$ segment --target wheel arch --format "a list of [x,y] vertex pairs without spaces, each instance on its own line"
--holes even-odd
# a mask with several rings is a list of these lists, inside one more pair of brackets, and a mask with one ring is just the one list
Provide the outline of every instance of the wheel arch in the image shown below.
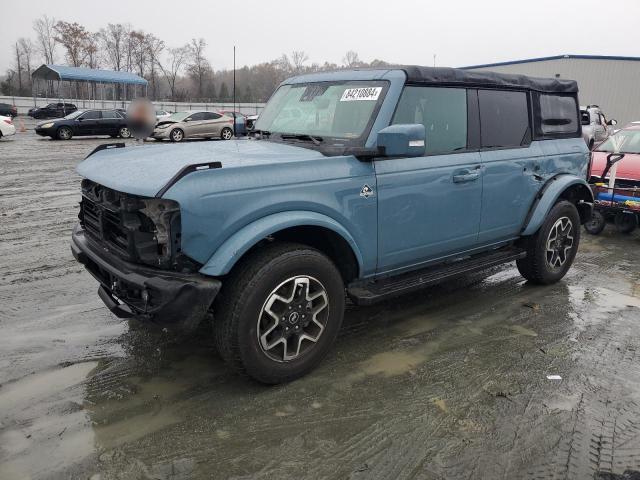
[[543,223],[548,213],[558,200],[565,199],[575,204],[579,214],[582,225],[589,220],[591,215],[594,200],[592,192],[588,184],[584,179],[571,175],[559,175],[549,180],[541,190],[533,204],[522,231],[521,235],[530,235],[536,232]]
[[281,240],[303,244],[320,250],[333,260],[346,282],[358,277],[363,267],[362,255],[353,237],[346,228],[334,219],[325,215],[308,211],[294,211],[269,215],[253,222],[240,229],[224,241],[222,245],[218,248],[200,270],[200,273],[211,276],[222,276],[228,274],[239,260],[251,251],[259,248],[264,242]]

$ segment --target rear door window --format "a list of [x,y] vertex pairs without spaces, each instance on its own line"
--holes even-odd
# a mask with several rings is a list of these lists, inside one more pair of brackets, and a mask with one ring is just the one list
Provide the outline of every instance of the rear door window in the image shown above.
[[525,92],[515,91],[489,90],[479,90],[478,94],[481,128],[481,140],[482,148],[514,148],[528,145],[531,141],[530,117],[528,103],[528,96]]
[[204,120],[215,120],[221,118],[221,115],[217,113],[211,112],[206,112],[202,115],[204,115]]
[[105,119],[120,119],[122,118],[117,112],[113,111],[103,111],[102,114],[102,118]]
[[[566,95],[537,94],[539,105],[539,133],[545,136],[547,135],[568,134],[577,132],[578,128],[578,122],[577,113],[578,109],[575,97]],[[588,121],[588,113],[586,118]]]
[[400,99],[391,124],[423,124],[426,130],[425,155],[443,154],[464,150],[467,146],[467,96],[466,89],[456,88],[406,86]]
[[101,116],[101,112],[99,111],[87,111],[80,117],[84,120],[96,120],[102,118]]

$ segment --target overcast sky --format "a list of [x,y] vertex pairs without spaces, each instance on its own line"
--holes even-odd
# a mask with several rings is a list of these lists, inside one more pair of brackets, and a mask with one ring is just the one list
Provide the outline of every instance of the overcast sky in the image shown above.
[[193,37],[204,37],[208,43],[208,57],[214,69],[232,67],[232,46],[236,44],[238,65],[249,65],[273,59],[292,50],[305,50],[312,62],[330,61],[340,64],[346,50],[354,50],[366,62],[376,58],[396,63],[431,65],[435,53],[438,66],[459,66],[569,53],[574,54],[640,56],[637,31],[640,12],[640,0],[619,0],[612,2],[601,0],[492,0],[470,1],[448,0],[350,0],[292,1],[286,0],[237,1],[191,0],[89,0],[35,0],[13,1],[3,0],[0,34],[0,73],[12,65],[11,45],[19,36],[33,36],[32,21],[43,13],[70,22],[77,21],[93,32],[110,23],[131,23],[135,28],[154,33],[170,46],[180,46]]

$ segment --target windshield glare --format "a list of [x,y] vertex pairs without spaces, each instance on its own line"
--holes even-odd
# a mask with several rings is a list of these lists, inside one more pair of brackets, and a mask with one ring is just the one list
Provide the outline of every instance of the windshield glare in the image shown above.
[[623,153],[640,154],[640,130],[621,130],[610,137],[595,149],[598,151],[611,152],[618,153]]
[[177,112],[172,114],[163,121],[171,121],[180,122],[186,118],[191,115],[192,112]]
[[272,133],[282,133],[334,138],[354,141],[362,136],[369,125],[375,110],[383,99],[384,81],[359,81],[334,83],[330,82],[307,84],[285,85],[279,88],[270,100],[256,123],[256,129],[268,131]]
[[78,110],[64,117],[66,119],[72,119],[77,117],[86,111],[82,110]]

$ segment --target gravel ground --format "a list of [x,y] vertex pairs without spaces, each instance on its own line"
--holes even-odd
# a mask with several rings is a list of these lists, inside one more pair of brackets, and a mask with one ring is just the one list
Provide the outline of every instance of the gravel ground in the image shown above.
[[638,233],[623,237],[608,229],[598,237],[584,236],[574,267],[562,283],[546,287],[527,286],[513,265],[494,270],[489,277],[474,276],[369,308],[349,308],[338,344],[318,370],[286,386],[265,387],[228,373],[211,348],[208,324],[189,338],[180,338],[135,321],[123,322],[112,316],[97,297],[97,284],[73,259],[68,246],[80,196],[76,164],[97,145],[111,139],[75,139],[64,143],[41,138],[29,131],[0,142],[0,478],[184,479],[197,478],[270,479],[330,478],[373,479],[549,478],[582,479],[640,478],[640,428],[640,266]]

